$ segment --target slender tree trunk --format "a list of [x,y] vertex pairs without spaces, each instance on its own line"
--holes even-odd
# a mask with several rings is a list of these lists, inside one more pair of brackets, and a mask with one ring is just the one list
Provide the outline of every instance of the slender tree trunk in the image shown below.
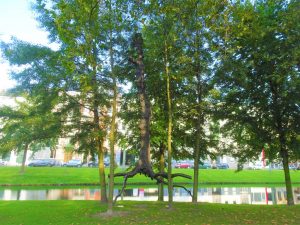
[[284,152],[281,152],[281,153],[283,160],[282,159],[283,164],[285,180],[286,187],[287,199],[287,204],[290,205],[294,205],[294,203],[292,187],[290,175],[289,169],[288,158],[288,154],[286,150],[281,150]]
[[294,205],[294,203],[292,187],[290,175],[289,166],[289,161],[288,152],[285,146],[285,139],[283,135],[284,134],[280,134],[280,152],[282,159],[283,166],[285,179],[286,188],[287,198],[287,205]]
[[167,91],[167,95],[168,115],[168,133],[167,140],[168,158],[167,156],[168,164],[168,207],[172,209],[173,197],[173,188],[172,171],[172,122],[173,124],[172,117],[172,104],[171,100],[170,81],[169,61],[168,56],[168,48],[166,40],[165,43],[165,53],[164,51],[165,57],[165,66],[166,80],[167,85],[166,87]]
[[198,134],[200,134],[200,129],[199,131],[200,125],[200,119],[198,118],[197,124],[197,128],[196,143],[194,155],[194,172],[193,189],[193,194],[192,201],[193,203],[197,203],[198,195],[198,185],[199,169],[200,151],[200,139],[202,137]]
[[98,160],[99,164],[98,166],[99,176],[100,180],[101,202],[106,203],[108,202],[107,196],[106,185],[105,173],[104,160],[104,155],[103,142],[104,142],[103,138],[97,140],[98,150]]
[[[165,160],[164,156],[165,146],[163,143],[161,143],[159,149],[159,172],[162,173],[164,172],[165,166]],[[158,201],[164,201],[164,185],[163,183],[159,183],[158,186]],[[163,180],[162,176],[161,179]]]
[[[110,138],[110,167],[109,188],[108,205],[108,209],[107,213],[112,214],[113,208],[113,203],[114,183],[114,179],[115,149],[114,150],[115,142],[115,133],[116,127],[117,107],[117,97],[118,93],[117,88],[117,83],[116,78],[114,72],[114,55],[112,41],[112,27],[110,30],[110,60],[111,74],[113,81],[113,92],[112,113],[111,125]],[[110,12],[111,10],[111,1],[110,3]]]
[[285,133],[282,121],[282,115],[281,108],[279,102],[279,91],[277,84],[270,80],[269,83],[272,95],[273,102],[273,106],[275,106],[274,117],[276,118],[275,121],[276,121],[275,125],[277,129],[279,135],[280,149],[280,154],[282,158],[285,179],[287,198],[287,205],[294,205],[294,201],[293,196],[292,187],[289,169],[289,159],[288,150],[286,144],[286,140]]
[[93,95],[93,119],[95,140],[96,146],[98,153],[98,161],[99,165],[98,166],[100,183],[101,195],[101,202],[106,203],[107,203],[108,199],[107,200],[106,181],[105,175],[104,158],[104,146],[103,148],[104,140],[104,136],[105,126],[104,124],[100,124],[100,102],[97,78],[97,54],[98,56],[97,49],[95,43],[94,44],[92,40],[89,40],[92,50],[88,58],[92,67],[92,74],[91,84]]
[[20,174],[24,174],[25,170],[25,164],[27,156],[28,149],[28,145],[27,143],[24,147],[24,152],[23,156],[22,163],[20,171]]
[[[197,93],[196,101],[197,105],[196,109],[197,113],[196,130],[196,145],[194,151],[194,172],[193,189],[193,193],[192,202],[197,204],[198,198],[199,169],[200,153],[201,147],[203,148],[203,146],[200,146],[203,142],[203,138],[204,132],[203,133],[204,119],[204,112],[202,104],[203,98],[203,83],[201,77],[201,58],[200,60],[201,52],[201,30],[202,30],[200,26],[201,22],[196,19],[196,33],[194,37],[194,45],[195,50],[194,61],[194,69],[196,84],[196,95]],[[195,12],[195,18],[199,18],[197,9]],[[198,9],[199,2],[195,2],[195,8]]]
[[50,147],[50,158],[56,158],[56,149],[52,147],[51,149]]
[[115,143],[115,133],[116,127],[117,107],[117,87],[115,79],[114,80],[114,94],[112,112],[111,130],[110,135],[110,170],[109,187],[108,206],[108,213],[112,213],[113,206],[113,202],[114,184],[114,178],[115,158],[115,148],[114,150]]
[[105,178],[104,157],[104,150],[103,146],[104,138],[100,136],[101,129],[100,124],[99,113],[98,109],[99,105],[97,97],[97,94],[95,94],[93,114],[94,114],[94,134],[96,135],[95,140],[98,153],[98,166],[100,183],[101,195],[101,202],[106,203],[107,203],[106,180]]
[[199,169],[200,151],[200,147],[202,135],[202,128],[203,118],[202,105],[201,107],[202,101],[202,89],[201,76],[199,70],[201,65],[197,65],[196,77],[197,79],[197,113],[196,132],[196,143],[194,155],[194,172],[193,191],[192,203],[197,203],[198,197],[198,185]]

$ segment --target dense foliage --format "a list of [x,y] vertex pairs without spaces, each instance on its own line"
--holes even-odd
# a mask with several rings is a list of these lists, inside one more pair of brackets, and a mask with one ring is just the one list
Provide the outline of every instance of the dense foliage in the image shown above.
[[[12,65],[21,67],[11,75],[18,82],[12,93],[35,99],[35,104],[44,106],[39,116],[47,115],[48,120],[59,114],[60,122],[48,134],[47,139],[55,138],[63,134],[68,134],[77,151],[90,155],[98,154],[102,199],[106,202],[106,183],[103,162],[103,157],[106,151],[103,144],[110,134],[110,148],[113,153],[115,140],[119,140],[119,145],[140,156],[140,166],[146,175],[156,179],[150,165],[150,151],[154,161],[159,161],[160,179],[168,178],[169,194],[172,190],[171,167],[172,157],[177,159],[184,158],[194,159],[195,183],[194,189],[197,190],[198,169],[200,161],[208,156],[229,153],[243,162],[257,158],[262,148],[266,148],[266,155],[271,160],[283,160],[289,203],[293,205],[288,162],[299,159],[300,111],[300,80],[299,69],[300,49],[299,1],[272,0],[268,1],[217,1],[209,0],[201,2],[193,0],[177,1],[93,0],[89,1],[79,0],[37,0],[34,8],[38,15],[39,22],[49,33],[49,40],[58,44],[57,50],[36,46],[16,40],[2,45],[3,54]],[[121,109],[119,114],[126,131],[117,136],[116,131],[117,100]],[[29,140],[24,140],[23,144],[42,139],[43,132],[37,132],[42,136],[38,138],[29,134]],[[5,135],[17,135],[17,130],[3,131]],[[20,119],[20,126],[27,127],[27,119]],[[8,120],[3,122],[7,128],[13,121]],[[164,168],[167,155],[168,177]],[[197,201],[196,191],[193,201]],[[44,131],[48,131],[47,127],[43,126]]]

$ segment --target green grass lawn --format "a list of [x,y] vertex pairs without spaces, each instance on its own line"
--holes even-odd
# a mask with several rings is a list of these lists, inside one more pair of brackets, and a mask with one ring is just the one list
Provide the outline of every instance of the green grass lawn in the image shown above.
[[[0,185],[9,184],[15,185],[18,184],[38,185],[43,184],[83,184],[98,183],[99,178],[97,168],[77,168],[55,167],[51,168],[47,167],[27,167],[24,174],[19,174],[19,167],[0,167]],[[200,170],[199,177],[200,183],[205,184],[218,185],[216,184],[235,185],[240,184],[245,186],[245,185],[249,184],[257,186],[267,184],[284,185],[284,176],[282,170],[245,170],[240,172],[236,172],[233,170],[207,170]],[[150,184],[154,184],[156,183],[143,175],[138,175],[133,178],[129,179],[129,183],[134,184],[142,183],[143,184],[149,183]],[[300,184],[300,171],[291,171],[292,182],[296,184]],[[193,169],[173,169],[174,173],[180,172],[193,176]],[[183,178],[175,178],[175,182],[183,182],[190,183],[193,181]],[[123,178],[119,177],[115,179],[115,184],[120,184],[123,182]],[[108,168],[105,173],[108,174]]]
[[240,225],[244,224],[275,225],[295,225],[300,224],[300,205],[290,207],[281,205],[280,206],[238,205],[204,204],[180,203],[175,203],[172,210],[166,209],[166,203],[154,202],[118,202],[114,209],[116,213],[112,218],[100,213],[106,212],[106,206],[96,201],[0,201],[0,224],[7,225],[43,225],[50,224],[54,225],[83,224],[88,225],[107,224],[111,225],[116,224],[160,224],[182,224],[213,225],[224,224]]

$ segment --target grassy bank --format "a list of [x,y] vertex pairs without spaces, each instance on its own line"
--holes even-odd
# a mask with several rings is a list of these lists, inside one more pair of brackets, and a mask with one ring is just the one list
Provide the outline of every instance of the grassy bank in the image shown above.
[[[25,174],[19,174],[19,167],[0,167],[0,185],[9,184],[13,185],[22,184],[34,185],[47,184],[85,184],[98,183],[99,178],[97,168],[67,168],[63,167],[51,168],[47,167],[35,168],[30,167],[26,169]],[[239,172],[235,172],[234,170],[200,170],[199,175],[199,179],[200,183],[213,185],[220,184],[231,185],[243,184],[241,185],[254,184],[257,186],[267,184],[275,184],[277,185],[284,184],[284,176],[282,170],[247,170]],[[132,184],[143,183],[155,184],[156,183],[143,175],[138,175],[128,181]],[[293,183],[300,184],[300,171],[291,171],[291,178]],[[173,173],[184,173],[193,176],[193,169],[174,169]],[[183,182],[190,183],[193,181],[182,178],[176,178],[174,182]],[[121,184],[123,182],[123,178],[119,177],[115,179],[116,184]],[[106,172],[108,175],[108,170]]]
[[300,205],[291,207],[283,206],[234,205],[204,204],[180,203],[174,203],[174,209],[170,210],[166,208],[166,203],[150,202],[119,202],[115,209],[118,213],[112,217],[108,217],[100,213],[106,210],[105,206],[95,201],[0,201],[0,212],[1,224],[10,225],[14,224],[31,225],[40,225],[53,224],[57,225],[74,224],[102,224],[108,224],[110,225],[117,224],[197,224],[202,225],[215,224],[258,224],[262,225],[267,224],[280,225],[284,224],[289,225],[295,225],[300,223]]

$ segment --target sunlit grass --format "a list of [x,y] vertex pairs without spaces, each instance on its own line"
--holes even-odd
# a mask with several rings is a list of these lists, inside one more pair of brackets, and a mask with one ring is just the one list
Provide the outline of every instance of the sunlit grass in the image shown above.
[[232,224],[236,225],[247,224],[254,224],[267,225],[272,224],[276,225],[288,224],[286,225],[299,224],[300,218],[300,205],[290,207],[282,205],[281,206],[251,205],[232,205],[210,204],[174,203],[172,211],[166,208],[167,203],[151,202],[119,202],[113,209],[119,213],[111,218],[99,213],[106,212],[106,206],[96,201],[0,201],[0,212],[1,224],[10,225],[10,224],[39,225],[53,224],[57,225],[76,224],[102,224],[107,224],[111,225],[118,224],[195,224],[203,225],[214,224]]
[[[47,167],[27,167],[24,174],[19,174],[19,167],[0,167],[0,185],[9,184],[18,185],[16,184],[25,185],[40,185],[44,184],[61,185],[65,184],[70,185],[72,184],[77,185],[99,184],[98,172],[97,168],[77,168],[55,167],[51,168]],[[211,170],[213,169],[206,170],[204,169],[199,171],[199,182],[204,185],[242,185],[248,185],[257,186],[267,184],[273,184],[279,186],[284,184],[284,175],[282,170],[246,170],[239,172],[232,170]],[[130,184],[155,184],[155,182],[143,175],[138,175],[128,180]],[[296,184],[300,184],[300,171],[291,171],[292,182]],[[173,173],[184,173],[193,176],[193,169],[174,169]],[[192,183],[192,180],[181,178],[175,178],[174,182],[186,183],[187,184]],[[124,181],[122,177],[119,177],[114,179],[116,184],[120,184]],[[105,173],[108,174],[108,168]]]

